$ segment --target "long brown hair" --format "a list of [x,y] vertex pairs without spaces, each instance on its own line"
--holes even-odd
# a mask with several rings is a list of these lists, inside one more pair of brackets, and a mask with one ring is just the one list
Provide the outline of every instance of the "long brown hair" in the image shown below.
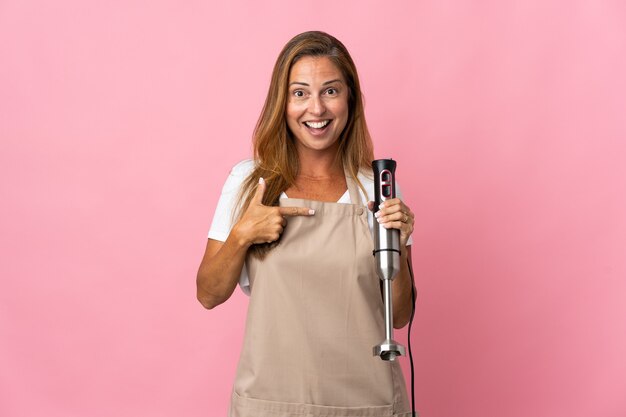
[[[300,33],[288,42],[279,55],[273,69],[268,93],[261,113],[254,130],[253,143],[255,162],[255,168],[244,182],[239,195],[239,206],[234,219],[239,220],[250,203],[260,177],[265,178],[266,186],[263,201],[264,205],[277,206],[280,194],[293,185],[299,170],[299,161],[293,137],[287,126],[285,115],[287,101],[289,76],[292,66],[300,59],[308,56],[317,57],[327,57],[341,72],[347,84],[349,93],[348,102],[349,114],[347,123],[339,139],[339,147],[337,157],[341,159],[345,170],[363,187],[357,179],[357,175],[360,170],[370,171],[373,154],[373,146],[364,116],[363,101],[356,66],[344,45],[336,38],[326,33],[318,31]],[[253,254],[261,259],[277,242],[267,244],[258,244],[251,247]]]

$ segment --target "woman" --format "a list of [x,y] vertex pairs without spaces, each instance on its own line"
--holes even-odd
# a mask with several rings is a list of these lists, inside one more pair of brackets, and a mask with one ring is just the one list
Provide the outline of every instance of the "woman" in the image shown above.
[[[355,65],[343,44],[330,35],[320,32],[307,32],[294,37],[282,50],[275,65],[268,94],[254,134],[255,161],[245,161],[234,167],[222,191],[197,279],[197,297],[209,309],[226,301],[239,283],[250,296],[245,338],[233,391],[230,417],[309,416],[405,416],[410,414],[403,377],[397,362],[386,362],[372,355],[372,349],[384,335],[383,312],[379,279],[376,275],[372,253],[371,223],[364,202],[372,199],[373,185],[371,171],[372,145],[365,121],[360,87]],[[413,230],[414,214],[398,197],[375,209],[370,201],[366,205],[383,226],[400,230],[402,269],[393,282],[394,327],[401,328],[408,322],[411,312],[411,280],[407,265],[410,260],[410,236]]]

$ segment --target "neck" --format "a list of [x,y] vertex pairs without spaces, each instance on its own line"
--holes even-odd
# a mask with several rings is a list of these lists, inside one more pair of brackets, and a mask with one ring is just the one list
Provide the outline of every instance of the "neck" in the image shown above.
[[321,152],[305,149],[299,151],[299,171],[298,176],[318,179],[331,177],[344,176],[344,170],[341,158],[338,158],[336,150],[327,152]]

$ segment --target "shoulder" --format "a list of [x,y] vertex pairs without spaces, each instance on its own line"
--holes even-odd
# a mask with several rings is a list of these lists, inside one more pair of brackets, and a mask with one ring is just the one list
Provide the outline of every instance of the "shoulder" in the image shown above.
[[228,193],[232,193],[236,192],[245,180],[255,168],[255,161],[248,159],[239,162],[232,167],[222,190],[222,194]]
[[241,187],[245,180],[255,168],[255,162],[252,160],[243,160],[232,167],[228,176],[222,188],[221,194],[217,204],[208,238],[224,242],[228,236],[232,225],[233,215],[236,211],[240,200],[239,195]]
[[251,159],[247,159],[239,162],[233,166],[230,172],[230,175],[245,178],[253,171],[256,165],[255,161]]

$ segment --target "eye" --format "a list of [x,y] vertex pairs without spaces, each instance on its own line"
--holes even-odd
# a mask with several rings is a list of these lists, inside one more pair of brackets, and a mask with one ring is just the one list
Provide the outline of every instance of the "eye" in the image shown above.
[[300,98],[303,97],[304,97],[304,92],[301,90],[295,90],[292,94],[296,97]]
[[338,93],[336,89],[333,87],[326,89],[326,94],[329,95],[336,95]]

